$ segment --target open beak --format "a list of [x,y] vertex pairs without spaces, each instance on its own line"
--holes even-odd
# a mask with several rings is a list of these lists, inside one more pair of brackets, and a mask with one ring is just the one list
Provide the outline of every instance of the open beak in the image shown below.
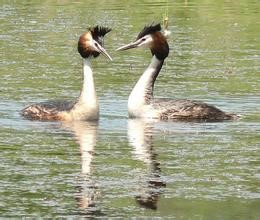
[[111,57],[101,45],[96,41],[94,41],[94,48],[95,50],[103,55],[112,61],[112,58]]
[[116,51],[121,51],[130,49],[138,47],[139,43],[138,41],[134,41],[136,42],[132,42],[128,44],[123,46],[116,49]]

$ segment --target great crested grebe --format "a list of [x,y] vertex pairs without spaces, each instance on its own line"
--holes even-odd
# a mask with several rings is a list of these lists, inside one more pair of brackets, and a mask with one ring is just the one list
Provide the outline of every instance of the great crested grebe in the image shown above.
[[84,80],[80,96],[76,102],[64,102],[58,101],[35,104],[29,106],[22,110],[21,114],[26,118],[33,120],[64,120],[68,121],[79,120],[87,120],[89,121],[98,120],[99,116],[99,106],[94,84],[93,73],[91,67],[91,59],[97,57],[100,53],[111,60],[113,59],[110,56],[102,46],[103,42],[103,37],[112,29],[104,27],[96,26],[90,29],[86,32],[81,35],[78,42],[78,51],[83,59],[83,74]]
[[127,50],[132,48],[145,47],[150,49],[153,57],[150,64],[139,79],[131,93],[128,100],[128,110],[130,118],[151,118],[163,120],[172,120],[195,121],[215,121],[230,120],[238,118],[235,114],[226,113],[215,107],[202,102],[190,100],[177,100],[162,98],[164,99],[154,99],[153,96],[154,83],[162,67],[165,60],[169,53],[169,47],[165,36],[161,31],[161,24],[155,24],[157,25],[145,26],[143,29],[138,35],[135,41],[117,49],[117,51]]

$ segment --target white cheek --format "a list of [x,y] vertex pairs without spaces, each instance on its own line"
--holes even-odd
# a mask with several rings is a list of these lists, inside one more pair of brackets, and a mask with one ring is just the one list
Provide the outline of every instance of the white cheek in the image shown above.
[[139,47],[148,48],[150,48],[152,44],[153,39],[151,38],[153,37],[150,37],[148,38],[140,44],[139,43]]

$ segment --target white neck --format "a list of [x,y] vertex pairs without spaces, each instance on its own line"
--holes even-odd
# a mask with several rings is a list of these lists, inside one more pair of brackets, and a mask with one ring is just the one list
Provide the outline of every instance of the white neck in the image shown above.
[[155,57],[157,56],[153,56],[150,64],[139,79],[132,91],[129,97],[128,102],[128,107],[129,115],[132,116],[136,116],[142,113],[139,111],[142,111],[144,105],[149,105],[153,97],[153,89],[155,80],[159,73],[163,63],[163,60],[160,60]]
[[83,84],[80,96],[79,101],[85,103],[93,103],[93,102],[97,103],[97,99],[94,82],[93,73],[91,67],[91,65],[90,58],[83,60],[83,75],[84,79],[83,80]]
[[80,120],[94,120],[98,119],[99,113],[99,107],[98,100],[96,94],[93,76],[93,73],[91,67],[90,58],[85,58],[87,59],[83,59],[83,75],[84,79],[83,80],[83,84],[80,96],[78,101],[75,105],[74,109],[73,110],[73,117]]

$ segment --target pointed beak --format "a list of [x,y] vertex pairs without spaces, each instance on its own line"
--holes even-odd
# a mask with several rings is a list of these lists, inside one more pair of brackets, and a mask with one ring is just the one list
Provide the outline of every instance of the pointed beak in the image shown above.
[[138,47],[139,43],[138,41],[134,41],[136,42],[132,42],[128,44],[123,46],[116,49],[116,51],[121,51],[131,49]]
[[111,57],[106,51],[97,41],[93,40],[94,42],[94,48],[95,50],[103,55],[112,61],[112,58]]

